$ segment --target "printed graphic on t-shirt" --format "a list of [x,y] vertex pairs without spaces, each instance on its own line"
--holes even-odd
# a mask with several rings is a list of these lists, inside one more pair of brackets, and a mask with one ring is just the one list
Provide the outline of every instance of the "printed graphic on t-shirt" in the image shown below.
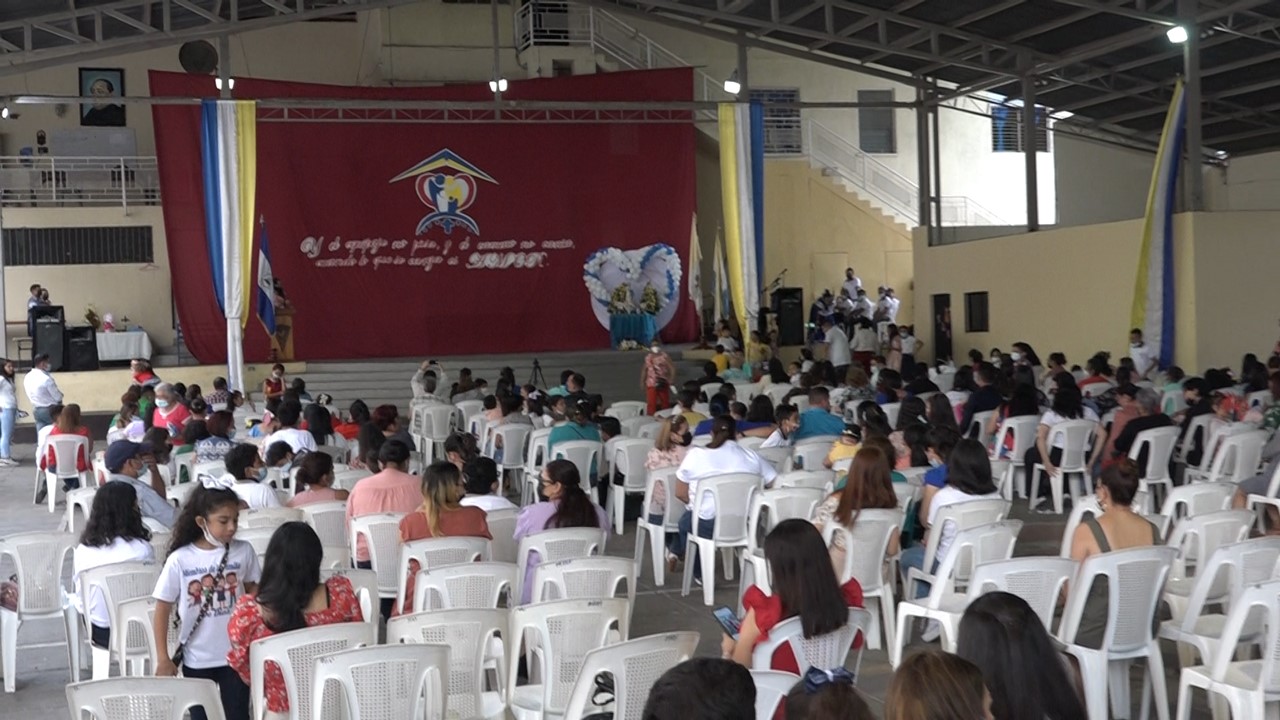
[[190,612],[197,612],[205,603],[209,601],[209,610],[205,618],[230,614],[240,593],[241,562],[228,561],[222,580],[217,579],[218,564],[201,567],[185,567],[181,569],[183,583],[186,588],[186,606]]

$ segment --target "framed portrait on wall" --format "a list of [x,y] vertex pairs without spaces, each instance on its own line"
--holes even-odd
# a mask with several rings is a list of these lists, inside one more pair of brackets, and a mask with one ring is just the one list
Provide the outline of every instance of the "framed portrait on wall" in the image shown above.
[[126,126],[125,105],[117,99],[125,97],[124,78],[124,70],[119,68],[79,68],[79,93],[81,97],[94,97],[94,102],[80,103],[80,122],[81,126],[116,127]]

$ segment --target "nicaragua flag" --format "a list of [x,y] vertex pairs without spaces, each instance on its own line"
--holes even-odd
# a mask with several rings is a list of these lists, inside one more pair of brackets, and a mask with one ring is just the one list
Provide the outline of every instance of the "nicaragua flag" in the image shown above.
[[267,230],[265,223],[265,216],[260,221],[261,226],[257,278],[257,315],[270,336],[274,336],[276,332],[276,326],[274,300],[274,280],[270,261]]
[[[1175,285],[1173,261],[1173,212],[1176,201],[1177,181],[1185,129],[1186,102],[1183,85],[1179,79],[1168,111],[1156,157],[1147,204],[1130,325],[1142,330],[1146,345],[1158,353],[1158,366],[1164,369],[1173,363],[1175,316]],[[1199,158],[1192,158],[1190,168],[1199,172]]]
[[215,298],[227,319],[238,321],[242,328],[246,319],[253,227],[252,221],[256,191],[256,105],[253,101],[205,100],[202,105],[201,150],[207,245]]

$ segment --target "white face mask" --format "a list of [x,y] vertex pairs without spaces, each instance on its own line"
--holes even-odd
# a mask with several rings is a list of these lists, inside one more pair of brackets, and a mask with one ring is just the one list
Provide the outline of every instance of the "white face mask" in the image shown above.
[[206,525],[201,525],[204,539],[217,549],[222,549],[226,546],[212,534]]
[[651,346],[650,350],[652,354],[656,354],[660,352],[660,348],[657,346]]
[[1016,362],[1020,361],[1022,358],[1022,354],[1018,352],[1012,352],[1011,355],[1011,359]]
[[941,460],[936,458],[932,458],[928,461],[931,467],[936,468],[942,466],[943,464]]

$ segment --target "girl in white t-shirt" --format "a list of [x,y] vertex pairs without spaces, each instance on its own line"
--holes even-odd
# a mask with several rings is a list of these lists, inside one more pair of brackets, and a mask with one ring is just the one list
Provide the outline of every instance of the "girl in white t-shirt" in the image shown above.
[[[249,716],[249,689],[226,660],[230,649],[228,626],[236,600],[241,595],[255,592],[260,573],[257,557],[250,543],[234,540],[241,501],[235,492],[217,486],[215,480],[210,480],[191,495],[174,526],[170,551],[153,594],[157,602],[153,628],[156,637],[166,637],[172,613],[176,608],[180,627],[179,638],[183,643],[182,673],[184,677],[211,679],[218,685],[227,720],[247,720]],[[178,670],[165,652],[157,660],[156,676],[173,676]],[[208,720],[204,711],[192,708],[192,720]]]
[[73,549],[73,575],[76,579],[76,592],[73,598],[78,610],[90,618],[92,641],[95,646],[106,649],[110,646],[110,622],[108,608],[100,587],[93,588],[88,598],[88,607],[81,607],[80,574],[91,569],[116,563],[154,560],[154,550],[150,542],[150,534],[144,524],[134,485],[123,482],[108,482],[95,493],[90,513],[79,544]]
[[[1052,429],[1059,424],[1073,420],[1090,420],[1095,426],[1092,432],[1094,444],[1085,467],[1092,467],[1106,445],[1107,433],[1094,409],[1084,405],[1081,390],[1067,382],[1054,394],[1052,408],[1043,414],[1037,429],[1036,443],[1025,455],[1025,469],[1028,482],[1039,482],[1038,496],[1041,500],[1036,509],[1042,511],[1047,508],[1051,500],[1049,476],[1058,474],[1057,464],[1062,460],[1065,447],[1065,437],[1060,434],[1049,440]],[[1034,466],[1037,462],[1045,468],[1036,479],[1034,472]]]

